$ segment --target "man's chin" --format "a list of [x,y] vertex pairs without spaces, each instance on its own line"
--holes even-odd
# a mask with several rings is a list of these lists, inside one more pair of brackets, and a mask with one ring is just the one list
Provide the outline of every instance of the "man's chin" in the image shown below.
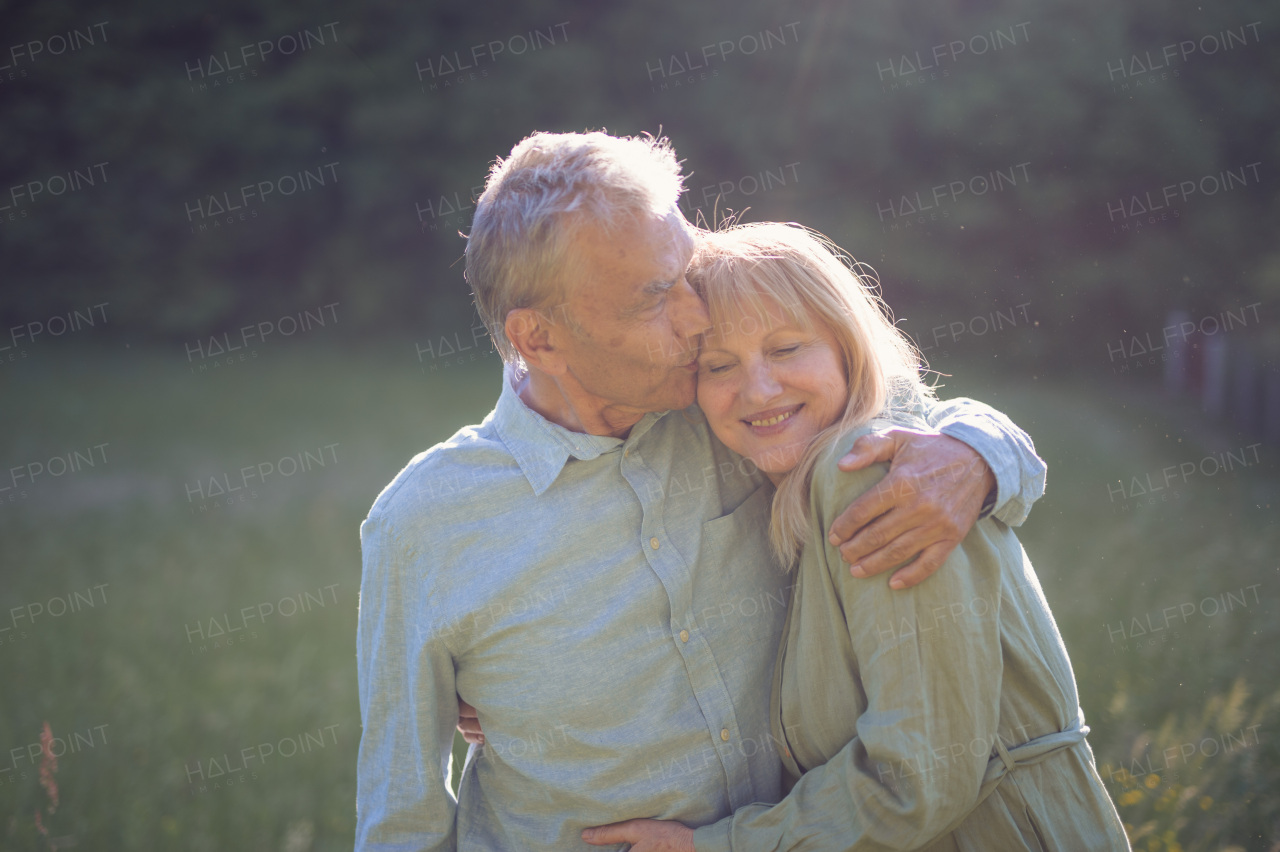
[[683,409],[693,405],[696,401],[697,382],[695,373],[681,369],[678,375],[673,375],[666,389],[671,404],[667,406],[669,410]]

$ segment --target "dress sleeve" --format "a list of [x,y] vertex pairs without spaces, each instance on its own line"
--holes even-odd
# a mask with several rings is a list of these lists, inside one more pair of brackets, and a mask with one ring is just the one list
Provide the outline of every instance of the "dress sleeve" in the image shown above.
[[363,566],[357,639],[358,686],[363,730],[358,753],[355,850],[456,850],[455,822],[456,802],[447,784],[448,765],[458,712],[453,659],[438,632],[429,627],[421,582],[412,575],[422,568],[414,548],[403,541],[386,518],[371,516],[361,526]]
[[986,461],[996,477],[997,493],[992,515],[1010,526],[1018,526],[1026,519],[1033,503],[1044,494],[1047,466],[1036,453],[1032,438],[1003,413],[986,404],[966,398],[948,400],[925,405],[925,417],[931,427],[970,446]]
[[971,533],[930,580],[904,591],[890,591],[886,579],[856,580],[851,578],[839,554],[822,536],[841,508],[881,480],[887,468],[879,464],[852,475],[835,471],[834,456],[815,466],[811,511],[815,529],[798,570],[807,571],[802,582],[824,584],[825,592],[837,598],[847,626],[855,671],[841,671],[848,659],[837,653],[795,660],[807,679],[854,678],[866,697],[866,709],[855,721],[856,736],[825,763],[806,772],[782,803],[747,805],[721,821],[694,831],[695,849],[702,850],[912,850],[921,848],[952,827],[975,807],[998,725],[1002,671],[999,621],[1001,572],[981,547],[980,532]]

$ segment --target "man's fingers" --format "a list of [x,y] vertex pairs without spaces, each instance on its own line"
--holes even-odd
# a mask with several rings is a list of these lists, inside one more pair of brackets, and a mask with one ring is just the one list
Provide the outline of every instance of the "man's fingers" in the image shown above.
[[839,548],[846,561],[853,564],[885,546],[919,523],[915,511],[907,512],[905,498],[912,489],[912,480],[891,471],[886,477],[851,503],[832,524],[828,539],[831,544]]
[[911,587],[928,578],[938,569],[975,522],[982,500],[990,490],[995,477],[975,451],[955,439],[935,434],[898,430],[861,437],[838,466],[845,470],[878,462],[890,461],[889,473],[842,512],[831,525],[828,539],[850,566],[852,577],[868,577],[897,568],[889,584],[894,589]]
[[903,512],[892,512],[862,531],[850,542],[841,548],[841,556],[850,564],[852,576],[864,578],[873,576],[903,565],[923,551],[930,542],[921,535],[921,530],[900,521],[894,523],[894,519],[903,518]]
[[582,832],[582,840],[590,845],[609,845],[619,843],[631,842],[631,836],[626,830],[631,821],[629,820],[623,822],[588,828]]
[[839,469],[846,471],[858,470],[876,462],[890,462],[897,451],[897,442],[892,433],[873,433],[862,436],[855,441],[847,454],[840,459],[837,465]]
[[[860,496],[843,511],[833,522],[829,531],[828,539],[833,546],[841,547],[851,540],[855,535],[893,507],[896,484],[892,472],[875,486]],[[881,546],[882,542],[871,549]]]
[[925,549],[918,558],[908,565],[895,572],[890,579],[890,587],[894,589],[905,589],[917,585],[934,574],[954,549],[958,542],[940,542]]
[[475,708],[464,700],[459,697],[458,699],[459,715],[460,718],[477,718],[477,712]]

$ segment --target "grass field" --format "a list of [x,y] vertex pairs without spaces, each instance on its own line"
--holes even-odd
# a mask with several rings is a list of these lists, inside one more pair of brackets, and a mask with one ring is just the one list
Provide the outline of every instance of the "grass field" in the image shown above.
[[[354,826],[354,765],[359,736],[354,640],[360,570],[358,527],[377,492],[412,455],[487,413],[498,393],[498,361],[420,363],[411,343],[379,349],[285,345],[213,371],[193,372],[181,348],[40,351],[0,372],[0,623],[0,848],[349,850]],[[1274,849],[1280,841],[1280,635],[1276,606],[1279,485],[1272,449],[1210,428],[1196,412],[1109,377],[1068,383],[977,374],[955,367],[944,396],[967,394],[997,405],[1031,433],[1050,467],[1048,491],[1021,532],[1071,652],[1096,756],[1138,849]],[[48,722],[59,760],[42,785],[40,731]],[[1163,490],[1140,495],[1149,479]]]

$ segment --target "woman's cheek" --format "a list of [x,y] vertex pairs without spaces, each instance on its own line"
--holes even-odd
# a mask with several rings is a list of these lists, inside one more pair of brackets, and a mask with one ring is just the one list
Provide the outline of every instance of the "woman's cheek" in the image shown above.
[[713,430],[718,433],[728,433],[732,418],[730,416],[734,395],[724,379],[702,377],[699,381],[698,401]]

